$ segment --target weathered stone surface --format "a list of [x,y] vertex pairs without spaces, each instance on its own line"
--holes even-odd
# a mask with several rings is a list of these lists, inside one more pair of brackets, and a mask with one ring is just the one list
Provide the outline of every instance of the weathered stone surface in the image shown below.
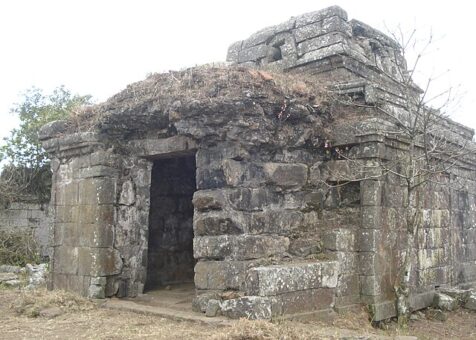
[[0,273],[0,283],[5,283],[9,281],[16,280],[18,279],[18,275],[13,273]]
[[202,258],[215,259],[227,259],[242,260],[253,259],[281,254],[287,250],[289,245],[289,241],[288,237],[257,235],[224,235],[220,236],[199,236],[194,238],[194,257],[198,259]]
[[273,315],[272,310],[274,299],[272,298],[253,296],[249,296],[240,298],[227,300],[222,302],[221,307],[223,315],[233,319],[243,318],[242,317],[253,320],[256,319],[271,319]]
[[354,241],[355,243],[354,233],[352,230],[342,229],[335,230],[329,231],[324,234],[322,238],[322,244],[325,249],[343,251],[348,251],[354,249]]
[[198,261],[195,267],[195,276],[194,281],[197,289],[220,290],[225,290],[229,289],[234,290],[243,290],[248,268],[253,266],[253,261]]
[[455,310],[458,306],[458,301],[455,299],[447,295],[437,292],[434,297],[433,305],[438,308],[444,311],[451,311]]
[[314,38],[303,41],[297,45],[297,52],[299,56],[300,56],[312,51],[318,50],[321,48],[333,45],[339,43],[343,43],[346,39],[341,33],[337,32],[338,33],[333,33],[321,35]]
[[20,273],[22,268],[18,266],[8,265],[2,265],[4,264],[0,265],[0,273],[12,273],[16,274]]
[[81,247],[77,248],[78,270],[79,275],[102,276],[120,274],[123,264],[119,253],[117,250],[110,248],[87,248]]
[[228,185],[233,186],[256,187],[264,183],[265,179],[263,171],[261,166],[251,163],[252,162],[236,161],[231,159],[227,159],[223,161],[223,169],[226,182]]
[[264,45],[259,45],[244,49],[242,49],[238,54],[238,63],[242,63],[250,61],[255,61],[265,57],[267,54],[268,50],[268,46]]
[[209,299],[205,313],[206,316],[209,317],[213,317],[217,316],[221,314],[221,304],[219,300],[212,300],[214,299],[210,300]]
[[300,291],[288,292],[280,295],[276,297],[277,301],[273,308],[276,312],[275,313],[279,315],[284,314],[292,314],[301,313],[304,311],[310,311],[325,310],[334,307],[334,302],[335,292],[331,289],[321,288],[319,289],[312,289]]
[[273,163],[265,163],[263,167],[267,180],[271,183],[284,188],[292,188],[301,187],[306,184],[308,170],[307,166],[303,164],[295,164]]
[[300,16],[296,21],[296,27],[298,28],[302,26],[308,25],[312,23],[320,21],[326,18],[336,16],[341,18],[346,21],[347,19],[347,12],[338,6],[332,6],[327,8]]
[[246,282],[247,286],[247,293],[251,295],[267,296],[271,296],[289,292],[320,288],[321,287],[334,287],[337,285],[338,265],[336,262],[318,262],[314,263],[293,263],[264,267],[257,267],[249,270]]
[[464,308],[471,310],[476,311],[476,295],[473,291],[468,297],[466,300],[466,302],[464,304]]
[[226,235],[243,234],[243,226],[235,219],[231,218],[227,213],[221,213],[211,212],[206,214],[202,214],[194,219],[194,231],[196,236],[213,235]]
[[274,192],[266,188],[238,188],[227,192],[227,196],[232,207],[237,210],[252,211],[259,211],[263,210],[267,208],[277,207],[280,201],[279,196]]
[[239,52],[241,51],[243,43],[243,41],[238,41],[234,43],[233,43],[228,49],[226,60],[226,61],[231,62],[238,62],[238,60]]
[[49,139],[58,135],[65,132],[67,129],[68,125],[67,121],[61,120],[57,120],[46,124],[43,126],[41,128],[38,135],[39,140],[44,140]]
[[217,210],[221,210],[225,205],[225,196],[223,190],[201,190],[195,192],[193,198],[193,204],[196,209],[200,211]]

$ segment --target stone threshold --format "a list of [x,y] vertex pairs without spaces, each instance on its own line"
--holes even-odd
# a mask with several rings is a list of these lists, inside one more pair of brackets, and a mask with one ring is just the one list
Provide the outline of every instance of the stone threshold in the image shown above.
[[231,325],[233,321],[224,317],[212,317],[214,318],[207,317],[203,314],[191,311],[189,312],[170,308],[140,304],[130,300],[125,300],[114,298],[104,300],[106,301],[100,306],[107,309],[131,312],[146,315],[153,315],[176,321],[187,321],[216,326],[227,326]]

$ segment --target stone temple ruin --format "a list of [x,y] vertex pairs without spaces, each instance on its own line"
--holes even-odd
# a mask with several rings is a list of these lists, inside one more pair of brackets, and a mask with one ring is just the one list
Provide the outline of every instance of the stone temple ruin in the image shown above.
[[[194,309],[204,311],[213,307],[228,317],[271,318],[283,315],[323,314],[369,304],[375,321],[396,315],[394,286],[405,237],[402,225],[404,187],[392,173],[372,173],[405,149],[405,142],[382,133],[380,127],[391,122],[377,107],[377,103],[403,117],[408,114],[395,82],[397,63],[402,63],[397,44],[384,34],[356,20],[348,20],[346,12],[337,6],[293,18],[258,32],[230,46],[227,59],[232,65],[225,67],[202,67],[156,75],[131,85],[106,102],[87,109],[69,121],[57,121],[44,126],[39,137],[51,157],[53,175],[52,202],[54,221],[51,236],[51,265],[50,288],[74,291],[90,297],[134,297],[162,286],[193,281],[195,290]],[[414,310],[429,306],[438,287],[471,286],[476,280],[476,155],[468,154],[443,176],[447,183],[458,180],[464,186],[427,185],[421,192],[423,221],[417,237],[412,279],[411,305]],[[454,144],[470,144],[475,131],[448,119],[440,121],[442,130]],[[361,105],[350,105],[340,98],[350,98]],[[334,150],[344,150],[346,157],[337,156]]]

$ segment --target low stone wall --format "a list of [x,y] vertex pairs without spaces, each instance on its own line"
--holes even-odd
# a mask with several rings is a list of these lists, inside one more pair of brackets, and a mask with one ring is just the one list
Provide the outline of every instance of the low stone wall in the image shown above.
[[51,223],[51,218],[48,204],[44,204],[20,202],[15,202],[5,209],[0,209],[0,231],[17,232],[32,232],[40,247],[41,255],[42,257],[48,256],[48,243],[49,227]]

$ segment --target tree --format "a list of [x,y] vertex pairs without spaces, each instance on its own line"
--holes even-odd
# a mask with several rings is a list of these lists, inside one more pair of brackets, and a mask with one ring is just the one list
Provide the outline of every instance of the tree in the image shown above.
[[39,129],[48,122],[66,118],[76,109],[91,102],[91,96],[73,94],[63,86],[59,86],[50,94],[46,95],[39,89],[34,87],[26,91],[21,102],[13,106],[11,113],[17,115],[20,121],[19,127],[12,130],[9,137],[4,138],[4,145],[0,147],[0,161],[6,163],[0,176],[1,201],[7,203],[28,196],[34,196],[41,201],[46,200],[49,196],[50,176],[48,158],[40,143],[38,136]]
[[[453,99],[451,87],[437,94],[431,94],[435,79],[431,76],[427,79],[423,88],[418,87],[414,80],[422,58],[427,50],[434,43],[431,35],[417,53],[414,62],[407,67],[406,59],[408,50],[416,46],[416,31],[413,31],[407,39],[401,32],[391,35],[397,43],[392,50],[394,55],[388,55],[388,48],[381,54],[387,57],[376,61],[377,67],[391,82],[397,104],[384,100],[377,100],[372,104],[360,102],[353,98],[348,97],[344,99],[340,96],[336,100],[346,105],[375,109],[386,118],[384,123],[381,119],[373,128],[375,133],[397,144],[399,151],[395,153],[391,159],[381,160],[370,170],[368,165],[362,166],[362,161],[338,147],[332,150],[333,157],[348,161],[352,169],[361,169],[358,174],[346,175],[334,174],[333,177],[340,176],[338,183],[325,183],[329,186],[340,186],[367,180],[384,180],[384,176],[393,176],[404,189],[403,202],[399,218],[403,223],[403,233],[399,267],[395,276],[394,288],[398,321],[401,326],[406,326],[411,311],[409,298],[412,289],[411,277],[415,267],[417,236],[423,222],[422,204],[425,188],[432,186],[445,186],[453,190],[461,190],[460,186],[451,175],[451,170],[459,166],[466,156],[475,153],[474,144],[450,131],[447,108]],[[379,49],[378,41],[374,43],[373,50]]]

